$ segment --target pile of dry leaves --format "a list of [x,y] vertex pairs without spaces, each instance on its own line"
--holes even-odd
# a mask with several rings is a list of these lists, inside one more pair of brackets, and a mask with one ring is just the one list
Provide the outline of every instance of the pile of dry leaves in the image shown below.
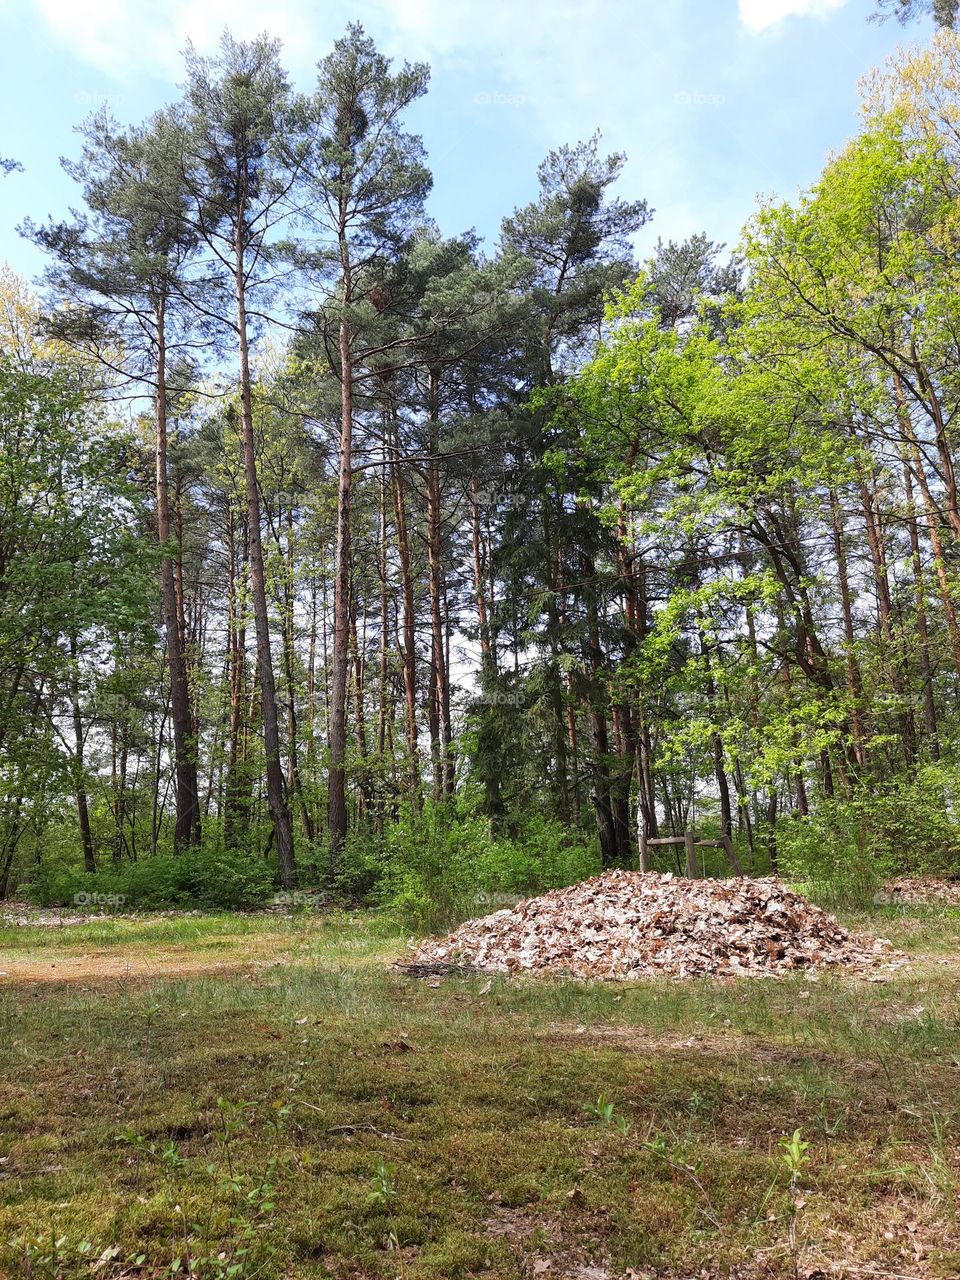
[[773,879],[692,880],[669,875],[612,870],[572,887],[553,891],[464,924],[444,939],[426,940],[409,959],[412,973],[463,965],[490,972],[556,971],[582,978],[630,979],[661,975],[682,978],[702,975],[763,977],[828,966],[870,968],[893,957],[889,942],[852,937],[833,917]]
[[879,901],[888,903],[907,902],[916,902],[954,906],[960,906],[960,880],[948,880],[931,876],[917,876],[902,878],[887,882],[878,896]]

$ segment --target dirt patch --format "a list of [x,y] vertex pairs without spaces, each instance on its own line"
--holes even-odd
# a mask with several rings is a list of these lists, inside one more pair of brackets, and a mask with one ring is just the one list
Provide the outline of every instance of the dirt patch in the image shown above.
[[189,947],[175,947],[141,952],[126,949],[120,954],[117,948],[94,950],[77,954],[35,954],[24,957],[0,957],[0,988],[22,984],[70,984],[164,979],[170,977],[200,977],[210,974],[255,973],[293,961],[288,953],[289,939],[277,939],[272,947],[270,939],[258,939],[243,947],[247,955],[234,953],[228,958],[202,954]]
[[508,1242],[522,1261],[522,1273],[529,1276],[550,1278],[554,1280],[614,1280],[619,1274],[608,1269],[605,1258],[599,1262],[571,1241],[564,1238],[560,1224],[548,1216],[505,1206],[497,1206],[490,1215],[485,1226],[486,1234],[493,1238]]

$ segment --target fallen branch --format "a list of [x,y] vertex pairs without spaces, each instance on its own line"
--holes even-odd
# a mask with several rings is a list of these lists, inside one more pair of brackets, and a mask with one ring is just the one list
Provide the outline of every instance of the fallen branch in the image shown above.
[[[369,1132],[383,1139],[398,1142],[410,1142],[411,1140],[390,1132],[381,1130],[372,1124],[359,1122],[330,1127],[325,1130],[326,1135],[350,1134],[361,1132]],[[319,1113],[323,1115],[324,1109],[304,1100],[298,1100],[297,1104]]]

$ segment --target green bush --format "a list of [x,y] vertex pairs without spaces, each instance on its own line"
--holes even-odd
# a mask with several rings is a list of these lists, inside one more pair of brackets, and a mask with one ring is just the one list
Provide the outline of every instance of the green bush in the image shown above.
[[564,823],[535,814],[513,840],[498,840],[488,844],[481,858],[479,868],[482,890],[493,892],[527,894],[572,884],[598,874],[602,870],[598,840],[587,841],[580,832],[574,832]]
[[382,837],[368,826],[350,828],[339,857],[334,876],[334,890],[337,898],[366,901],[376,898],[385,872],[387,853]]
[[513,898],[576,882],[601,870],[596,841],[588,842],[563,824],[534,815],[516,839],[491,840],[487,819],[463,802],[443,805],[426,802],[421,812],[406,809],[379,840],[354,832],[345,848],[337,878],[337,888],[357,896],[369,895],[396,913],[407,927],[435,932],[490,909],[491,900],[497,896]]
[[890,869],[872,847],[867,829],[861,825],[856,808],[848,801],[823,802],[820,808],[808,817],[784,817],[777,823],[776,834],[780,874],[826,906],[867,906]]
[[871,900],[885,878],[897,875],[925,874],[960,875],[960,773],[948,766],[925,764],[913,776],[894,778],[881,787],[859,789],[848,795],[820,801],[816,811],[806,818],[782,818],[776,829],[781,873],[788,878],[808,884],[816,895],[836,902],[861,903]]
[[46,862],[35,868],[31,881],[20,888],[24,896],[42,906],[81,906],[128,910],[152,910],[169,907],[242,909],[262,905],[274,891],[274,869],[267,862],[242,853],[201,849],[187,851],[182,856],[159,855],[116,867],[105,866],[92,875],[60,862]]
[[480,865],[489,840],[486,820],[454,805],[428,803],[419,814],[408,808],[386,834],[383,857],[383,868],[378,891],[379,900],[396,912],[406,926],[419,930],[436,931],[448,927],[469,915],[476,908]]
[[899,777],[863,802],[864,820],[868,825],[876,855],[896,874],[960,875],[960,771],[953,766],[927,763],[921,766],[914,777]]

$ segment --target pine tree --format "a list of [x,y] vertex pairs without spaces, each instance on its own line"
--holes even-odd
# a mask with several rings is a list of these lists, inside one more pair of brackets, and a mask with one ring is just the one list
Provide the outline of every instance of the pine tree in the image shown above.
[[[429,71],[424,64],[406,64],[395,74],[360,25],[353,24],[321,63],[309,120],[313,142],[306,162],[314,221],[334,242],[327,278],[332,284],[337,342],[326,344],[341,391],[341,405],[331,673],[328,826],[331,875],[347,832],[348,818],[346,794],[347,700],[350,627],[351,526],[355,417],[354,398],[359,381],[373,378],[372,359],[391,353],[402,364],[404,341],[366,341],[365,329],[377,312],[377,295],[387,263],[396,255],[420,213],[431,182],[419,138],[402,130],[402,113],[426,91]],[[330,319],[331,309],[317,313],[322,324]],[[377,360],[377,376],[383,377],[383,359]]]

